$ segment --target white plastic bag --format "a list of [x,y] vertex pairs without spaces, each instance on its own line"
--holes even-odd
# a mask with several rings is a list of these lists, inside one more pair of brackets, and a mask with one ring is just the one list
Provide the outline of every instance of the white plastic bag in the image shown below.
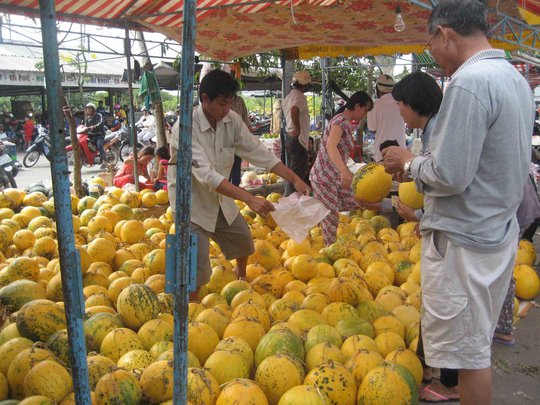
[[308,235],[312,227],[316,225],[331,212],[320,202],[313,197],[302,195],[298,193],[294,193],[289,196],[281,198],[274,206],[276,210],[271,213],[273,219],[288,236],[298,243],[301,243]]

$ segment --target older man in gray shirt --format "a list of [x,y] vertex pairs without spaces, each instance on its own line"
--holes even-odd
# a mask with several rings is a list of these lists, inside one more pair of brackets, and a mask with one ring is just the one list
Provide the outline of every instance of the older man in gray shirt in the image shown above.
[[427,364],[434,367],[459,368],[459,389],[462,404],[491,404],[492,382],[490,356],[491,340],[512,274],[519,230],[516,214],[528,172],[534,111],[533,97],[526,80],[506,61],[503,51],[492,49],[487,39],[487,13],[484,4],[476,0],[441,0],[431,15],[429,26],[431,53],[451,80],[446,90],[431,141],[431,156],[416,157],[406,150],[396,147],[387,148],[383,154],[386,171],[414,179],[418,190],[425,194],[425,212],[419,228],[423,236],[422,267],[423,306],[422,313],[422,333]]

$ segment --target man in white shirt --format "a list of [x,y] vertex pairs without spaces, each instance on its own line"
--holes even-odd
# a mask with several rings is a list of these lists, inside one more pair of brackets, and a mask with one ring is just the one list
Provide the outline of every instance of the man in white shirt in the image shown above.
[[[286,157],[287,166],[297,174],[302,180],[307,182],[309,176],[308,157],[309,131],[310,125],[308,104],[307,99],[304,93],[308,91],[311,80],[309,72],[305,71],[299,71],[294,74],[292,84],[293,88],[283,101],[282,105],[286,126],[286,137],[285,141]],[[294,192],[294,186],[288,182],[285,189],[285,195],[288,196]]]
[[155,117],[149,113],[145,106],[141,108],[143,114],[136,124],[135,124],[137,128],[141,128],[141,132],[139,133],[138,138],[140,142],[148,142],[156,134],[155,132],[156,128],[155,123]]
[[[202,79],[199,89],[200,106],[194,110],[192,126],[192,180],[191,229],[198,237],[197,274],[197,290],[189,296],[193,300],[197,298],[199,288],[209,281],[211,273],[209,257],[209,238],[215,240],[228,260],[236,259],[238,277],[245,277],[246,268],[248,257],[255,251],[250,231],[234,200],[241,200],[253,211],[264,217],[274,210],[273,204],[263,198],[257,197],[228,181],[233,164],[235,154],[241,158],[278,175],[292,183],[298,192],[308,194],[310,190],[306,183],[288,168],[251,133],[238,114],[231,110],[239,85],[230,74],[220,70],[213,70]],[[175,211],[176,183],[176,167],[173,163],[169,168],[168,173],[169,197],[173,211]],[[178,120],[173,127],[171,139],[171,162],[176,163],[177,152],[179,148],[179,125]]]
[[375,133],[375,139],[373,147],[375,161],[382,161],[382,156],[378,146],[388,140],[396,140],[401,147],[406,147],[405,130],[405,123],[399,112],[398,106],[391,93],[395,83],[392,77],[388,75],[382,75],[377,79],[376,86],[378,99],[374,101],[374,108],[368,113],[367,120],[368,130]]

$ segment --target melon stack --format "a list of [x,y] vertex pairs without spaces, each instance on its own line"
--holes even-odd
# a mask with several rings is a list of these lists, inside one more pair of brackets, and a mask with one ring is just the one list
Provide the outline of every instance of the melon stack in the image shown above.
[[[189,303],[188,328],[188,398],[191,404],[315,404],[416,404],[423,369],[415,353],[418,337],[421,300],[420,254],[422,242],[415,233],[416,223],[405,223],[393,230],[387,218],[369,210],[340,216],[337,242],[325,248],[320,228],[315,226],[305,240],[296,244],[270,218],[261,218],[242,203],[236,203],[249,224],[257,251],[249,259],[246,280],[238,280],[233,270],[235,263],[225,259],[218,245],[212,241],[210,251],[212,270],[210,282],[201,288],[199,302]],[[174,230],[170,208],[158,218],[145,218],[143,206],[166,203],[166,193],[130,192],[112,188],[98,198],[72,198],[75,241],[81,260],[81,271],[85,304],[83,324],[86,343],[90,386],[93,404],[171,404],[173,392],[173,296],[165,293],[165,235]],[[10,189],[0,194],[0,304],[6,317],[0,327],[0,404],[74,404],[62,285],[57,248],[53,197]],[[538,293],[538,277],[532,266],[537,256],[532,244],[522,240],[516,260],[517,297],[532,298]],[[363,184],[371,174],[384,176],[375,166],[355,180],[366,197],[381,199],[388,193]],[[277,201],[280,195],[273,193],[267,199]],[[415,199],[410,190],[402,191]]]

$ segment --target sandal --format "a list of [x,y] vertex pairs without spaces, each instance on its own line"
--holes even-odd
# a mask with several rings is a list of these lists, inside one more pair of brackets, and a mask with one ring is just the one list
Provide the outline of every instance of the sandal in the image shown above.
[[431,384],[424,387],[421,391],[419,397],[420,402],[434,403],[449,402],[455,402],[459,401],[459,394],[456,393],[452,395],[444,395],[440,393],[431,388],[433,388],[435,384]]
[[492,340],[492,342],[502,344],[508,346],[513,346],[515,343],[516,342],[514,338],[509,339],[504,339],[500,337],[494,336]]

